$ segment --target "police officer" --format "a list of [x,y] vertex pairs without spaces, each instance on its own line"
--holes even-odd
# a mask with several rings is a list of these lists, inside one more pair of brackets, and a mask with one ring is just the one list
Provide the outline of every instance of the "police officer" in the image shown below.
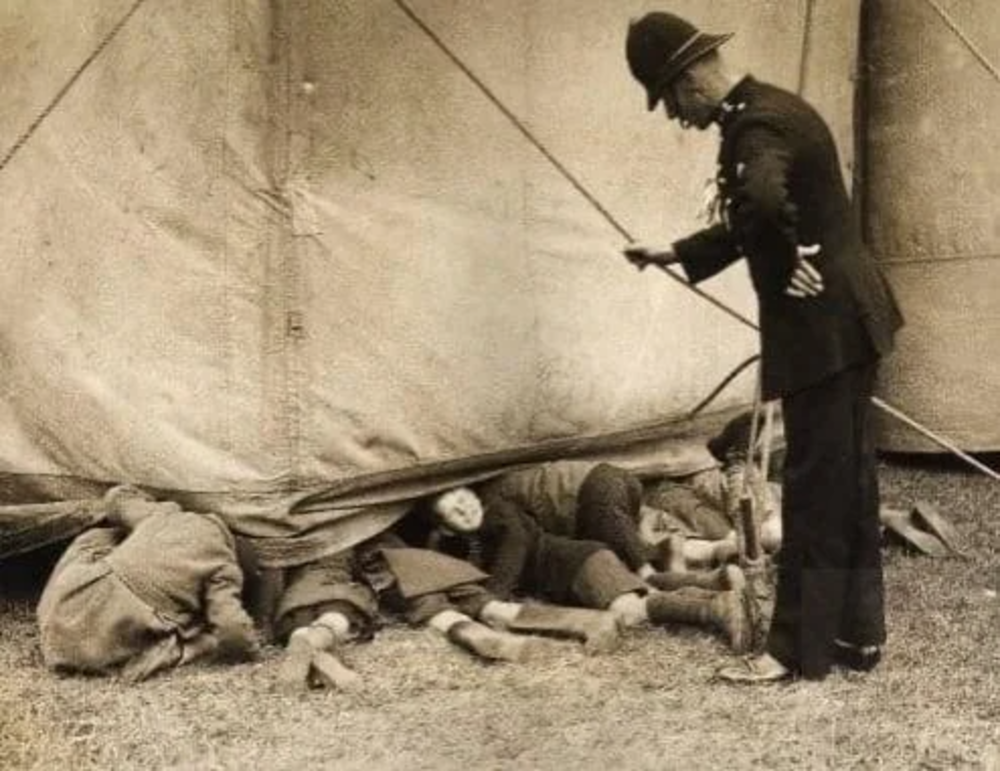
[[890,351],[902,318],[889,287],[866,250],[856,227],[832,134],[818,113],[798,96],[748,76],[734,77],[718,50],[732,34],[707,34],[675,15],[654,11],[629,25],[626,50],[630,71],[644,88],[650,112],[662,103],[667,116],[685,128],[719,127],[717,222],[665,249],[630,243],[623,253],[636,266],[679,264],[694,284],[745,258],[758,299],[762,353],[760,377],[763,399],[781,398],[788,450],[783,475],[782,544],[775,609],[764,654],[719,670],[723,680],[756,683],[799,677],[822,680],[835,664],[866,670],[878,664],[885,639],[884,602],[871,398],[879,359]]

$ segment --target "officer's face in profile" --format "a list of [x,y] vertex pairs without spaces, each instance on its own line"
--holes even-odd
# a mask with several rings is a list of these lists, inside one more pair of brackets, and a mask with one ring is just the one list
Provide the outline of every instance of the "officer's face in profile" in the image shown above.
[[696,128],[702,131],[711,125],[716,107],[699,86],[697,79],[688,71],[681,74],[663,88],[661,96],[666,114],[669,120],[677,120],[683,129]]

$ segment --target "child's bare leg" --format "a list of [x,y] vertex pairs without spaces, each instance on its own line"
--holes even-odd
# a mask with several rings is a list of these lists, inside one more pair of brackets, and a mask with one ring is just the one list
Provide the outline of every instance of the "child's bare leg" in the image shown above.
[[279,677],[284,685],[294,688],[305,688],[312,682],[329,687],[348,689],[356,687],[360,684],[360,676],[341,662],[331,651],[348,638],[350,633],[350,621],[344,614],[337,612],[325,612],[308,626],[296,628],[289,636]]
[[357,690],[362,684],[362,680],[359,674],[345,665],[342,660],[327,650],[315,652],[312,659],[311,682],[323,687],[344,690]]
[[598,609],[570,607],[537,603],[529,603],[521,606],[516,618],[511,621],[511,628],[518,631],[579,641],[583,643],[584,651],[589,654],[608,653],[618,648],[620,640],[618,619],[616,613]]
[[738,555],[738,543],[735,531],[731,531],[725,538],[714,540],[678,535],[672,536],[662,550],[664,554],[664,567],[666,572],[682,572],[691,568],[713,567],[734,560]]
[[530,638],[518,636],[502,630],[497,630],[475,620],[469,616],[454,610],[443,610],[432,617],[428,622],[430,627],[440,632],[451,642],[483,658],[491,660],[523,661],[531,656],[533,647]]
[[479,619],[493,627],[502,629],[506,629],[513,623],[520,613],[523,607],[521,603],[508,602],[497,600],[493,600],[486,603],[479,614]]

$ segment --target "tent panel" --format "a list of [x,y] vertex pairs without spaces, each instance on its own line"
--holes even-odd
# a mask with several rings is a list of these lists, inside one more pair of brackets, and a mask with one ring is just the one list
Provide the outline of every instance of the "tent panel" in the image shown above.
[[[260,484],[282,474],[280,447],[285,429],[271,408],[274,392],[284,390],[282,345],[269,337],[270,287],[275,282],[270,234],[279,218],[267,199],[265,71],[269,26],[262,8],[214,6],[193,17],[186,1],[144,5],[44,122],[0,176],[0,195],[6,201],[3,246],[6,278],[0,310],[0,360],[6,373],[0,409],[0,469],[8,472],[63,475],[191,489]],[[73,38],[78,28],[72,21],[39,12],[33,34],[47,40]],[[36,87],[49,95],[52,85],[46,77]]]
[[6,154],[84,61],[126,14],[134,0],[50,0],[40,3],[23,0],[6,0],[0,7],[0,71],[3,75],[4,110],[0,111],[0,152]]
[[[901,335],[899,350],[889,358],[883,372],[882,389],[888,401],[918,419],[920,423],[962,448],[987,451],[1000,446],[1000,427],[995,419],[997,396],[1000,391],[1000,362],[987,352],[995,351],[1000,334],[1000,305],[996,302],[997,267],[987,262],[936,264],[931,271],[925,263],[894,266],[891,274],[901,303],[907,314],[907,324]],[[924,437],[903,424],[885,417],[879,422],[885,449],[900,451],[941,451]]]
[[[665,277],[635,273],[619,255],[624,240],[390,0],[195,3],[171,0],[142,6],[0,176],[0,197],[12,213],[0,241],[11,279],[0,301],[0,362],[11,374],[0,394],[0,472],[68,479],[130,481],[187,493],[263,497],[423,466],[644,426],[685,412],[757,347],[754,334]],[[714,173],[715,137],[667,128],[662,114],[648,114],[622,56],[627,19],[643,11],[600,0],[469,4],[427,0],[414,7],[638,239],[668,241],[696,228],[704,179]],[[91,1],[83,44],[72,8],[9,2],[27,40],[52,53],[60,77],[36,75],[32,55],[19,50],[9,82],[23,110],[3,125],[4,136],[15,136],[129,6],[111,0]],[[707,29],[736,29],[731,58],[763,78],[795,88],[807,6],[831,15],[829,3],[759,2],[751,17],[736,0],[705,6],[692,0],[674,8]],[[811,49],[839,83],[853,54],[840,23],[815,34]],[[706,287],[740,312],[754,316],[754,299],[744,271],[737,268]],[[851,123],[838,88],[813,75],[821,106],[840,130]],[[715,405],[722,409],[749,400],[753,378],[744,376]]]
[[[870,240],[899,295],[907,323],[885,368],[880,392],[888,401],[968,451],[1000,450],[1000,414],[995,407],[1000,386],[1000,369],[986,352],[997,349],[1000,327],[996,288],[1000,283],[1000,152],[994,127],[1000,119],[1000,87],[972,50],[929,4],[887,0],[872,4],[867,18],[869,71],[867,138],[866,215]],[[1000,31],[992,3],[965,3],[952,8],[950,19],[981,53],[1000,52]],[[900,451],[940,451],[940,447],[901,423],[885,420],[880,436],[883,449]]]

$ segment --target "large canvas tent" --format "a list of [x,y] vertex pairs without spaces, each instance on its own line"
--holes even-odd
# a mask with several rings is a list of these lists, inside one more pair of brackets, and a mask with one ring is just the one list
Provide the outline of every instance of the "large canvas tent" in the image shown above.
[[[515,463],[572,452],[635,462],[655,457],[676,469],[699,461],[661,444],[684,430],[684,414],[756,349],[756,333],[675,282],[634,273],[620,257],[623,236],[525,136],[525,127],[639,239],[667,241],[698,227],[697,203],[714,168],[715,138],[665,130],[663,115],[649,115],[623,61],[626,22],[649,6],[600,0],[413,1],[412,6],[453,58],[393,0],[232,0],[220,4],[179,0],[11,0],[2,8],[3,113],[0,118],[3,281],[0,302],[0,466],[10,501],[84,498],[122,480],[154,488],[195,506],[217,508],[242,534],[257,537],[266,559],[277,565],[345,545],[384,526],[403,510],[405,497]],[[834,126],[848,174],[855,174],[854,101],[860,4],[852,0],[671,3],[706,29],[735,29],[730,54],[760,77],[805,92]],[[707,287],[724,304],[752,318],[755,304],[745,275],[732,270]],[[750,403],[753,374],[738,377],[709,407],[720,411]]]

